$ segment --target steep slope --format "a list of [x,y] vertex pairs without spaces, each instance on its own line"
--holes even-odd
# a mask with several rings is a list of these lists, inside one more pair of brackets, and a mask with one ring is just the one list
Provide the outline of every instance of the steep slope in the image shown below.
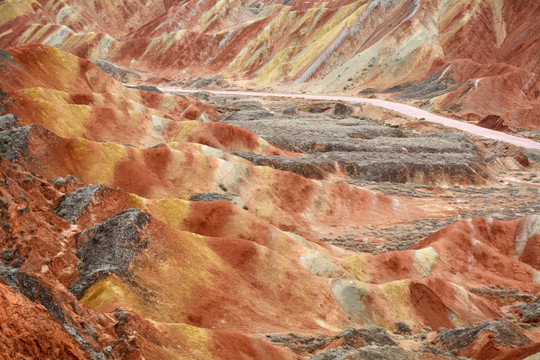
[[[43,45],[27,44],[10,48],[0,54],[1,110],[19,115],[2,117],[0,137],[1,168],[0,201],[2,256],[0,291],[3,301],[20,309],[16,325],[33,335],[39,346],[53,356],[77,358],[191,358],[299,359],[299,353],[270,341],[269,333],[289,333],[334,335],[349,326],[379,326],[392,331],[398,321],[405,321],[414,333],[428,326],[432,328],[467,326],[504,315],[508,306],[516,305],[511,297],[495,302],[479,290],[493,285],[518,288],[521,299],[531,303],[540,292],[537,255],[539,216],[507,222],[487,219],[464,220],[429,237],[412,249],[375,255],[353,253],[317,240],[340,226],[348,228],[364,224],[389,224],[442,215],[419,201],[414,205],[352,185],[307,179],[293,173],[254,165],[230,152],[240,150],[262,155],[298,156],[271,145],[254,134],[231,125],[208,122],[216,119],[216,110],[193,99],[124,88],[88,61]],[[515,328],[522,342],[503,344],[501,348],[522,347],[524,358],[535,349],[528,346],[539,333]],[[426,349],[411,352],[396,346],[397,350],[420,359],[441,358]],[[18,347],[17,353],[35,354],[36,341]],[[435,348],[453,348],[444,339],[433,343]],[[55,338],[44,336],[44,326],[49,324]],[[11,330],[1,327],[0,337],[11,338]],[[34,321],[26,316],[35,309],[40,312]],[[357,344],[360,352],[368,351],[366,342]],[[466,350],[478,359],[483,355]]]
[[[115,2],[55,1],[10,1],[0,4],[0,48],[28,42],[44,43],[92,60],[107,60],[124,66],[159,74],[153,81],[176,80],[188,82],[200,76],[222,76],[230,80],[251,79],[260,86],[278,83],[304,85],[304,90],[316,88],[319,92],[382,93],[392,94],[405,101],[414,101],[435,111],[503,130],[523,128],[538,129],[540,85],[537,75],[540,71],[538,19],[540,15],[540,5],[536,2],[487,0],[467,1],[445,1],[345,0],[337,2],[309,1],[187,1]],[[489,116],[498,118],[498,122],[482,120]]]

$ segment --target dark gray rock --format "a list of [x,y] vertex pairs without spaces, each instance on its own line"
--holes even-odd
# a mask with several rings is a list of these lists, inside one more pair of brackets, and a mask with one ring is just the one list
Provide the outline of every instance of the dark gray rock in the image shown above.
[[343,347],[338,349],[334,349],[323,352],[312,358],[312,360],[391,360],[413,360],[421,358],[421,354],[417,354],[404,350],[397,346],[381,346],[373,345],[359,349],[355,349],[348,347]]
[[82,182],[78,177],[71,175],[69,175],[65,177],[59,177],[49,180],[49,181],[55,188],[59,189],[70,184],[82,184]]
[[325,114],[292,116],[261,111],[239,111],[225,117],[224,122],[245,128],[257,134],[276,146],[286,150],[304,153],[303,156],[291,158],[243,153],[237,153],[257,165],[270,166],[280,170],[290,171],[309,178],[320,179],[324,178],[326,173],[341,171],[358,180],[382,182],[437,184],[443,183],[472,184],[485,184],[489,176],[487,169],[479,150],[462,133],[444,132],[431,135],[418,136],[414,135],[408,136],[401,130],[380,124],[367,118],[356,118]]
[[236,101],[231,104],[231,106],[241,110],[263,110],[264,108],[263,104],[259,102],[255,101]]
[[194,195],[189,199],[190,201],[199,202],[224,201],[231,201],[233,200],[233,196],[229,194],[217,193],[200,193],[195,195]]
[[521,313],[521,321],[524,322],[528,323],[535,322],[540,322],[540,297],[535,300],[534,302],[517,306],[518,311]]
[[105,360],[107,359],[104,353],[95,351],[91,348],[91,346],[78,332],[74,327],[66,323],[63,324],[63,325],[66,331],[76,339],[88,352],[92,360]]
[[0,62],[8,62],[14,64],[16,64],[17,63],[10,52],[4,49],[1,49],[0,47]]
[[337,349],[333,349],[319,353],[319,354],[311,358],[313,360],[347,360],[351,358],[347,354],[351,352],[351,349],[343,348],[339,348]]
[[0,116],[0,131],[12,130],[16,128],[24,126],[23,125],[23,124],[18,117],[12,114],[7,114],[3,116]]
[[327,348],[328,346],[333,347],[333,344],[338,343],[340,348],[333,352],[325,352],[325,356],[344,354],[351,350],[372,346],[378,346],[387,347],[385,346],[397,347],[396,343],[383,328],[373,328],[369,329],[348,329],[337,335],[330,337],[326,337],[322,335],[318,337],[311,336],[305,337],[292,333],[286,335],[272,334],[266,335],[273,343],[279,343],[297,352],[306,352],[313,353],[321,349]]
[[73,326],[68,323],[74,321],[60,304],[54,298],[51,290],[35,277],[20,270],[5,265],[0,263],[0,278],[4,280],[13,289],[33,302],[40,304],[45,307],[52,316],[62,324],[67,332],[72,336],[86,349],[93,360],[105,360],[104,354],[93,350],[91,346],[79,333]]
[[144,91],[157,93],[159,94],[163,94],[163,92],[156,87],[158,86],[150,85],[138,85],[130,87],[132,88]]
[[396,326],[397,326],[397,332],[401,334],[410,333],[412,332],[412,330],[409,324],[403,321],[399,321]]
[[289,107],[284,110],[283,109],[283,114],[288,115],[297,115],[298,113],[298,111],[296,107],[294,105],[293,107]]
[[534,343],[526,336],[521,331],[505,319],[497,319],[492,321],[487,321],[473,327],[458,329],[443,329],[438,331],[435,342],[439,344],[445,349],[449,351],[462,349],[467,347],[475,340],[479,337],[480,333],[486,331],[490,332],[493,341],[505,347],[511,347],[511,348],[524,346]]
[[[0,243],[4,245],[11,239],[11,230],[10,232],[11,226],[9,212],[10,202],[0,196],[0,224],[2,231],[0,229]],[[4,249],[4,253],[5,251],[7,249]]]
[[223,83],[223,79],[220,77],[210,77],[204,78],[206,77],[200,77],[187,84],[187,87],[199,89],[208,87],[213,84],[218,85]]
[[334,110],[334,114],[339,115],[351,115],[353,111],[352,107],[349,106],[341,103],[336,103],[335,106]]
[[[452,91],[456,89],[456,86],[450,86],[455,83],[451,71],[442,72],[444,71],[439,71],[422,81],[405,87],[404,89],[394,89],[401,92],[397,97],[400,99],[430,99]],[[394,92],[388,90],[384,92]]]
[[375,328],[371,329],[348,329],[337,336],[344,339],[343,345],[350,346],[354,348],[358,348],[371,345],[386,346],[397,346],[396,342],[393,340],[383,328]]
[[279,170],[292,172],[307,178],[314,179],[323,179],[327,173],[334,172],[337,168],[336,162],[331,160],[327,161],[317,161],[313,156],[303,156],[295,158],[290,158],[282,156],[266,156],[248,152],[233,152],[232,154],[243,158],[259,166],[268,166]]
[[[0,87],[0,114],[2,114],[5,112],[6,108],[6,104],[10,102],[11,98],[9,94],[7,93]],[[3,66],[0,62],[0,68]]]
[[4,131],[0,132],[0,155],[10,161],[13,161],[20,158],[22,154],[28,153],[28,137],[31,130],[33,126],[25,126],[17,129]]
[[414,154],[355,152],[333,151],[328,152],[291,158],[280,156],[267,156],[244,152],[236,152],[232,154],[245,158],[258,166],[270,166],[280,170],[293,172],[304,177],[315,179],[323,179],[326,173],[333,173],[338,169],[352,178],[357,180],[381,182],[408,183],[417,181],[421,177],[422,183],[431,184],[436,184],[443,180],[466,184],[484,183],[485,171],[477,157],[471,154],[438,154],[424,153]]
[[525,149],[524,148],[523,153],[528,159],[533,161],[538,164],[540,164],[540,150],[532,149]]
[[150,221],[150,216],[139,209],[127,209],[99,224],[80,233],[77,239],[77,255],[80,260],[78,265],[79,277],[69,289],[77,298],[81,298],[86,290],[97,281],[111,273],[125,275],[130,263],[138,253],[147,247],[150,239],[141,233]]
[[24,272],[18,269],[13,268],[0,263],[0,277],[11,287],[16,291],[24,296],[33,302],[41,304],[59,321],[63,323],[65,321],[65,317],[62,308],[56,304],[53,298],[52,292],[35,277]]
[[53,212],[60,217],[71,223],[75,222],[83,212],[90,204],[92,202],[94,202],[106,192],[108,188],[102,185],[91,185],[79,189],[63,197]]
[[212,95],[210,92],[205,91],[201,91],[199,92],[193,93],[193,96],[201,100],[208,101]]
[[259,120],[263,119],[272,118],[275,116],[272,112],[265,110],[247,110],[243,111],[239,111],[228,114],[224,118],[224,122],[243,127],[245,127],[237,123],[251,122],[255,120]]
[[138,73],[129,69],[124,68],[116,64],[103,60],[94,60],[93,63],[110,76],[116,80],[124,83],[128,83],[133,80],[143,78]]

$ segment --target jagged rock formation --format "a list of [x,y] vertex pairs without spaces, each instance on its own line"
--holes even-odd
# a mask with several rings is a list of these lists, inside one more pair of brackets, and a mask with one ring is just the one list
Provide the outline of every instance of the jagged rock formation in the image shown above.
[[471,328],[447,330],[439,331],[434,341],[438,343],[447,350],[457,350],[458,355],[475,358],[481,356],[485,358],[493,358],[499,354],[498,348],[502,347],[511,348],[523,347],[534,343],[527,337],[515,326],[503,319],[500,319],[489,322],[485,322]]
[[148,214],[138,209],[127,209],[101,223],[80,233],[77,238],[77,255],[80,259],[77,266],[79,274],[78,279],[71,285],[69,290],[76,296],[80,298],[88,288],[101,279],[112,274],[124,275],[133,259],[137,254],[148,246],[150,239],[146,239],[138,233],[145,228],[150,219]]
[[526,322],[537,323],[540,321],[540,298],[533,302],[528,304],[524,304],[517,306],[518,310],[521,314],[522,319]]
[[103,195],[103,193],[107,189],[102,185],[90,185],[85,187],[80,188],[61,199],[57,207],[55,208],[54,213],[69,222],[75,222],[81,214],[90,204],[90,202],[95,202],[97,198]]

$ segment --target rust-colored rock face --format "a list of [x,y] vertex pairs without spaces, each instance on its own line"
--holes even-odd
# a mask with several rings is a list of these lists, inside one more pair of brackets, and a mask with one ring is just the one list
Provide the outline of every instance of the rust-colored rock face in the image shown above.
[[[161,79],[187,80],[204,75],[192,84],[225,84],[235,77],[265,84],[297,82],[330,92],[347,84],[354,90],[391,88],[403,98],[427,100],[436,109],[469,115],[482,125],[503,130],[536,126],[526,118],[535,111],[538,63],[521,59],[536,54],[538,32],[529,26],[539,7],[532,2],[523,8],[510,2],[414,1],[76,1],[3,1],[0,5],[0,74],[0,310],[0,357],[68,359],[395,359],[450,359],[463,356],[479,359],[523,359],[539,351],[540,239],[539,191],[535,176],[499,183],[498,170],[538,169],[537,153],[448,132],[387,113],[394,123],[383,124],[368,117],[381,115],[376,110],[332,103],[263,104],[253,101],[222,100],[202,92],[195,97],[163,94],[153,86],[127,87],[115,79],[144,79],[150,70]],[[518,110],[523,123],[512,122]]]

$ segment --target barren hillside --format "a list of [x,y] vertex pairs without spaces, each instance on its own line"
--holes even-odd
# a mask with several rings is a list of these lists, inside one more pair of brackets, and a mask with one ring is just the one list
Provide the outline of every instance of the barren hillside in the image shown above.
[[[209,93],[205,89],[259,89],[374,97],[404,102],[466,121],[510,132],[534,138],[539,127],[539,4],[531,1],[233,1],[78,1],[4,0],[0,10],[0,358],[13,359],[480,359],[534,359],[540,348],[540,151],[480,137],[369,104]],[[199,89],[190,96],[161,92],[155,84]]]

